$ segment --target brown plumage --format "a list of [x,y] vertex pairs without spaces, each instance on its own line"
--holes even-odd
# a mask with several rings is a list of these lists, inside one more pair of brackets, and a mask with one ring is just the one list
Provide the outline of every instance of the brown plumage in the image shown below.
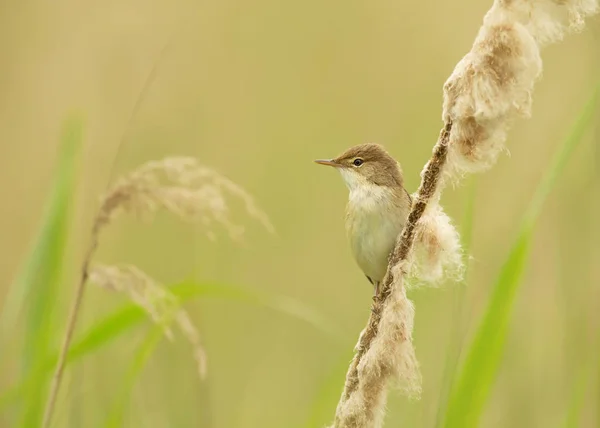
[[317,163],[336,167],[340,172],[350,192],[346,212],[346,231],[354,258],[365,275],[375,286],[375,291],[377,294],[379,283],[383,278],[387,269],[387,259],[395,244],[398,234],[402,231],[411,206],[411,197],[404,187],[401,167],[381,145],[369,143],[351,147],[336,158],[329,160],[316,160]]
[[403,182],[402,171],[399,163],[392,158],[382,145],[372,143],[367,143],[359,145],[353,146],[333,160],[341,166],[349,168],[353,167],[352,162],[356,159],[362,159],[363,163],[360,168],[361,174],[368,180],[380,186],[395,187],[403,187]]

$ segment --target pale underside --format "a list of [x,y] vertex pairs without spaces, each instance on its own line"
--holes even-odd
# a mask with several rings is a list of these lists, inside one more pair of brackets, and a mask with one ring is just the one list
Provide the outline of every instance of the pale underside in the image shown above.
[[346,214],[346,230],[352,253],[358,265],[367,277],[375,284],[381,281],[386,274],[389,253],[393,250],[396,240],[404,225],[410,204],[408,197],[403,189],[395,189],[385,186],[380,186],[367,181],[364,177],[351,170],[339,169],[350,191]]

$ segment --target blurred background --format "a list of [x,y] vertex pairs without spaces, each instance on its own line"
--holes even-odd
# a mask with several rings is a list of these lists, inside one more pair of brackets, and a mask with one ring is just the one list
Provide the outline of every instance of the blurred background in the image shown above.
[[[96,2],[31,0],[0,5],[0,200],[0,304],[29,254],[41,222],[57,160],[62,122],[75,110],[84,117],[84,140],[66,266],[51,327],[53,348],[58,347],[92,218],[108,181],[146,161],[170,155],[191,155],[245,187],[268,214],[277,232],[273,236],[234,205],[235,220],[246,227],[245,244],[232,243],[221,230],[217,242],[208,241],[202,229],[161,214],[151,226],[123,217],[104,233],[95,261],[133,263],[166,285],[192,277],[199,282],[231,285],[295,301],[327,319],[335,333],[283,312],[229,299],[197,299],[185,305],[202,336],[209,357],[208,380],[200,383],[189,344],[185,340],[161,341],[125,401],[123,426],[229,428],[320,427],[332,419],[354,343],[368,316],[372,289],[351,257],[343,226],[347,191],[338,173],[315,165],[312,159],[332,157],[354,144],[380,142],[402,163],[408,189],[414,192],[441,125],[441,87],[456,63],[469,49],[490,3],[472,0],[405,3],[398,0],[280,2],[271,0],[202,2],[133,0]],[[513,312],[504,357],[480,426],[489,427],[561,427],[578,384],[585,382],[579,427],[600,427],[600,355],[596,339],[600,325],[600,174],[600,134],[592,129],[581,144],[549,198],[536,227],[534,244]],[[394,392],[389,397],[387,426],[435,427],[448,373],[447,362],[458,337],[467,343],[486,306],[487,298],[514,239],[520,219],[547,166],[600,78],[600,22],[596,17],[582,32],[544,50],[544,76],[536,86],[532,119],[516,123],[507,143],[511,156],[503,155],[493,169],[445,191],[442,202],[458,227],[463,227],[470,197],[474,204],[469,282],[410,292],[417,308],[414,337],[423,377],[423,399],[413,402]],[[55,416],[55,427],[104,427],[131,359],[151,324],[148,320],[68,367]],[[19,321],[0,341],[0,390],[7,390],[19,380],[21,344],[28,332]],[[78,334],[127,302],[125,297],[90,287],[77,330]],[[16,426],[15,405],[0,415],[0,427]],[[144,96],[133,116],[141,91]]]

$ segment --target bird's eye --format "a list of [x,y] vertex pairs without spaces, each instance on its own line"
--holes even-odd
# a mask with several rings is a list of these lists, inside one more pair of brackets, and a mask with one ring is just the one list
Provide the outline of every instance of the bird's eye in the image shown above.
[[362,165],[363,164],[363,160],[359,158],[358,158],[353,161],[353,165],[358,167]]

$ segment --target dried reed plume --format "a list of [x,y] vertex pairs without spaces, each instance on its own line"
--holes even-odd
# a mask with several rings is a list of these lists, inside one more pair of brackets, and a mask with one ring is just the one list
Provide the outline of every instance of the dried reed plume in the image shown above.
[[209,238],[216,238],[209,228],[216,223],[222,225],[233,239],[239,239],[244,229],[232,221],[226,195],[234,196],[243,202],[248,214],[263,224],[270,231],[274,230],[267,217],[255,204],[252,197],[242,188],[216,172],[199,164],[193,157],[173,157],[147,163],[117,181],[103,197],[92,228],[90,243],[83,259],[80,278],[76,286],[74,299],[69,316],[58,361],[53,378],[44,416],[42,427],[49,428],[64,369],[66,359],[88,279],[105,288],[127,293],[133,300],[147,311],[155,322],[165,326],[167,335],[171,335],[168,326],[171,318],[175,321],[186,338],[192,344],[201,376],[206,373],[206,357],[197,331],[186,313],[180,309],[176,299],[151,278],[135,267],[98,266],[91,270],[91,261],[98,245],[100,232],[123,212],[145,218],[163,209],[185,220],[199,222],[204,226]]
[[450,278],[457,281],[461,279],[464,269],[460,237],[450,218],[443,210],[439,204],[430,202],[418,222],[416,230],[412,252],[409,256],[409,277],[411,286],[422,285],[438,285],[442,278]]
[[597,0],[496,0],[486,15],[471,50],[458,64],[444,86],[443,127],[430,159],[421,173],[421,182],[406,224],[389,259],[389,266],[378,296],[374,298],[370,318],[357,343],[355,355],[348,371],[343,393],[337,408],[333,428],[369,428],[382,426],[388,386],[394,381],[405,381],[404,386],[412,393],[418,393],[420,376],[412,344],[413,307],[405,294],[407,276],[415,270],[412,246],[421,247],[430,258],[418,257],[418,263],[430,268],[431,272],[419,272],[437,277],[447,260],[455,258],[456,254],[440,251],[445,246],[450,252],[457,251],[447,217],[438,214],[441,191],[446,183],[460,180],[467,173],[482,171],[490,167],[503,149],[507,131],[513,119],[530,115],[533,87],[542,70],[540,47],[560,40],[566,33],[583,28],[584,18],[598,11]]
[[182,309],[177,297],[166,288],[135,266],[128,265],[124,266],[95,265],[90,270],[89,281],[102,288],[126,294],[137,304],[147,312],[155,323],[163,327],[165,334],[172,341],[173,335],[170,327],[171,323],[175,322],[184,336],[194,349],[194,356],[197,362],[200,378],[204,379],[207,371],[206,353],[201,343],[200,336],[186,311]]

